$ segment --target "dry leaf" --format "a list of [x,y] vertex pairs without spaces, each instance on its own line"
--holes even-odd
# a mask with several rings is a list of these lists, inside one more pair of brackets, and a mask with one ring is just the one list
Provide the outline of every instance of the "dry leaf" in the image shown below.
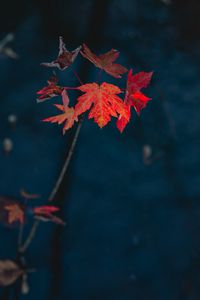
[[8,260],[1,260],[0,263],[0,286],[7,286],[13,284],[24,272],[14,261]]

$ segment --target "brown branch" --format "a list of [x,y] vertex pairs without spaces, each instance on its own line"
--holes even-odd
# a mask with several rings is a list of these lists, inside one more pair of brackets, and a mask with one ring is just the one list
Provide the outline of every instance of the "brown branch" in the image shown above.
[[[62,168],[58,178],[52,190],[48,199],[48,201],[53,201],[56,195],[63,180],[65,174],[67,170],[71,160],[78,138],[82,124],[82,119],[81,119],[76,129],[70,148],[64,164]],[[38,226],[39,226],[40,220],[35,220],[25,241],[19,248],[19,252],[22,253],[23,253],[27,250],[30,245],[32,241],[35,236]]]
[[48,201],[53,201],[56,194],[61,184],[67,169],[71,160],[77,141],[82,124],[82,120],[81,119],[78,125],[70,148],[65,162],[60,173],[58,178],[52,191],[48,199]]
[[28,236],[24,243],[19,247],[19,251],[20,253],[24,253],[27,249],[31,243],[35,235],[40,222],[39,220],[35,220],[32,226]]

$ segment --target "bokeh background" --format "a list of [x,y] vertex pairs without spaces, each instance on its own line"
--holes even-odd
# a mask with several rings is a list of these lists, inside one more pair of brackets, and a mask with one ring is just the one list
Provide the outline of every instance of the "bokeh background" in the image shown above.
[[[26,254],[27,266],[37,270],[28,277],[30,291],[27,296],[20,295],[17,285],[0,290],[0,299],[97,300],[195,300],[200,298],[200,159],[199,151],[200,141],[200,0],[108,0],[67,0],[7,1],[1,3],[0,20],[0,36],[1,40],[11,31],[16,39],[9,45],[18,56],[18,60],[8,57],[9,52],[2,52],[0,58],[0,147],[0,195],[20,198],[19,192],[22,187],[30,192],[42,194],[41,200],[31,200],[41,204],[45,203],[58,175],[65,158],[74,133],[73,129],[63,137],[60,127],[42,123],[41,119],[56,112],[51,106],[54,99],[42,104],[36,104],[36,91],[44,86],[52,70],[40,66],[41,62],[50,61],[57,56],[59,35],[63,36],[68,48],[73,49],[85,41],[96,53],[102,53],[114,47],[121,52],[119,62],[136,71],[155,71],[153,81],[145,92],[152,100],[139,118],[134,114],[131,122],[122,135],[116,130],[114,121],[101,131],[92,121],[84,120],[77,146],[72,162],[54,203],[62,209],[60,215],[67,223],[66,227],[42,223],[34,240]],[[0,259],[16,259],[18,228],[11,228],[1,224],[0,229]],[[73,66],[85,82],[94,81],[96,70],[89,62],[86,67],[82,59],[78,59]],[[63,83],[78,84],[69,71],[58,73]],[[5,139],[12,140],[11,152],[6,152]],[[14,129],[10,121],[9,115],[15,115],[17,119]],[[26,225],[27,234],[32,222],[31,218]],[[111,77],[105,75],[105,80],[113,81]]]

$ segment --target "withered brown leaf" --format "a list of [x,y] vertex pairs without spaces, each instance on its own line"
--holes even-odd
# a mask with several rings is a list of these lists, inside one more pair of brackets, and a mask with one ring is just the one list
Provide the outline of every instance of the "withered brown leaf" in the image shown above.
[[20,276],[24,274],[24,270],[19,267],[14,261],[10,260],[0,260],[0,286],[8,286],[14,283]]

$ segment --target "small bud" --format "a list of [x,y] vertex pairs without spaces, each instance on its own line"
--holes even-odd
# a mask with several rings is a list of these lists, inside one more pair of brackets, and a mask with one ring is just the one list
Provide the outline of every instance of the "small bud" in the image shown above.
[[10,58],[14,59],[18,59],[19,56],[18,55],[12,48],[8,47],[4,47],[4,49],[2,51],[4,54],[5,55]]
[[13,148],[13,143],[11,139],[7,138],[6,137],[3,141],[3,149],[7,154],[11,152]]
[[144,145],[143,148],[143,160],[145,164],[149,164],[149,163],[151,159],[152,153],[152,149],[150,145]]
[[27,274],[24,274],[22,278],[21,293],[25,295],[27,295],[29,292],[29,285],[27,279],[28,278]]
[[17,116],[15,114],[11,114],[7,116],[9,117],[7,119],[9,123],[11,126],[15,126],[17,121]]

